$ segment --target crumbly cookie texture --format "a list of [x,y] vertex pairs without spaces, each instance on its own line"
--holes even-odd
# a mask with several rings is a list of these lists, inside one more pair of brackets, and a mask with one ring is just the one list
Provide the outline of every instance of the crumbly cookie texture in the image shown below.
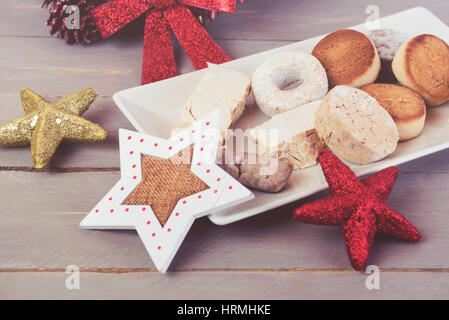
[[217,66],[209,67],[199,84],[195,89],[185,105],[182,113],[180,122],[177,127],[173,130],[172,134],[186,127],[215,110],[219,108],[223,111],[223,116],[222,125],[220,129],[223,137],[225,130],[233,126],[242,114],[249,94],[251,82],[251,78],[243,73]]
[[265,155],[275,156],[282,160],[288,161],[297,169],[303,168],[315,165],[319,149],[324,146],[320,141],[314,127],[314,121],[315,113],[323,100],[318,100],[285,112],[275,116],[266,122],[252,129],[250,132],[251,137],[257,142],[258,153]]
[[395,122],[399,133],[399,141],[404,141],[414,138],[420,134],[425,124],[426,112],[426,106],[422,97],[415,91],[406,87],[393,84],[375,83],[360,88],[376,99],[379,104],[388,112]]
[[344,86],[337,86],[332,89],[319,107],[315,114],[315,127],[318,135],[334,153],[343,158],[357,164],[366,164],[374,162],[386,157],[396,149],[399,137],[397,128],[392,118],[386,110],[380,106],[376,100],[364,91],[355,88]]

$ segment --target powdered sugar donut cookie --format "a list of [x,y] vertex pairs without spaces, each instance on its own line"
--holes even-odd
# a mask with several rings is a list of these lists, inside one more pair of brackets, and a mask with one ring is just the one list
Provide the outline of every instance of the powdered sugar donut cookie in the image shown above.
[[[260,109],[268,116],[272,116],[300,106],[315,100],[323,99],[326,94],[328,89],[328,83],[325,69],[315,57],[308,53],[292,51],[293,52],[283,52],[267,59],[257,68],[253,74],[252,81],[252,87],[255,98]],[[299,86],[292,89],[287,88],[297,81],[301,82]]]

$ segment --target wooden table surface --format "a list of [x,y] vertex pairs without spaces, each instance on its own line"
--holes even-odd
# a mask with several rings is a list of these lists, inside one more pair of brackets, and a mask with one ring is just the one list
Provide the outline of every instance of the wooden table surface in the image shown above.
[[[368,262],[380,268],[380,290],[368,290],[365,285],[368,274],[353,271],[348,261],[340,228],[300,224],[292,220],[290,211],[304,201],[294,203],[227,226],[216,226],[206,218],[198,219],[185,240],[172,264],[171,271],[164,275],[157,273],[135,231],[89,231],[80,229],[79,223],[86,214],[120,177],[117,128],[133,128],[113,103],[111,95],[118,90],[139,85],[142,48],[142,34],[122,34],[90,46],[68,46],[63,41],[50,37],[45,24],[47,11],[40,8],[41,0],[1,0],[0,5],[0,124],[22,115],[18,94],[22,87],[29,87],[53,101],[85,87],[94,87],[101,95],[84,116],[108,129],[109,136],[104,143],[88,145],[64,144],[57,152],[49,168],[43,172],[33,172],[29,148],[0,148],[0,298],[77,298],[232,299],[290,299],[361,298],[374,299],[397,298],[449,298],[449,149],[399,166],[400,176],[388,203],[412,221],[424,235],[422,241],[415,244],[404,243],[384,236],[377,236]],[[448,0],[420,1],[365,0],[361,1],[303,0],[299,1],[248,0],[238,5],[236,15],[221,15],[206,28],[231,57],[237,58],[363,22],[366,18],[366,5],[378,4],[382,16],[423,4],[449,25],[449,4]],[[80,290],[66,290],[67,265],[77,265],[81,270]],[[185,73],[194,70],[178,45],[176,55],[180,72]],[[308,201],[323,196],[325,192],[304,200]]]

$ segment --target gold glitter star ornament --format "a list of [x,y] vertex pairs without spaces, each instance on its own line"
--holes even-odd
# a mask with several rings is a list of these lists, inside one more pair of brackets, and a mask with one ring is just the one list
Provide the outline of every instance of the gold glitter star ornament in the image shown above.
[[0,126],[0,146],[24,146],[30,144],[31,148],[32,160],[35,168],[43,168],[49,163],[53,155],[62,141],[66,140],[74,142],[97,142],[102,141],[107,137],[107,132],[97,124],[95,124],[81,117],[95,99],[98,94],[92,89],[85,89],[52,103],[49,102],[41,96],[26,87],[20,91],[20,96],[25,115],[19,118]]

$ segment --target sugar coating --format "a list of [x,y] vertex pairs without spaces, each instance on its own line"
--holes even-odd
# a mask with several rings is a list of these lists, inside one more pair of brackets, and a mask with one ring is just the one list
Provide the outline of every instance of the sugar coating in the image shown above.
[[404,42],[405,42],[412,37],[409,34],[390,29],[379,29],[370,31],[368,36],[373,42],[378,52],[379,56],[382,60],[392,61],[397,50]]
[[[295,51],[283,52],[267,59],[257,68],[253,74],[252,81],[252,88],[257,104],[262,111],[269,116],[272,116],[303,105],[312,101],[322,99],[326,95],[328,88],[328,83],[325,69],[315,57],[308,53]],[[286,90],[282,90],[287,86],[296,81],[302,82],[297,88]]]

